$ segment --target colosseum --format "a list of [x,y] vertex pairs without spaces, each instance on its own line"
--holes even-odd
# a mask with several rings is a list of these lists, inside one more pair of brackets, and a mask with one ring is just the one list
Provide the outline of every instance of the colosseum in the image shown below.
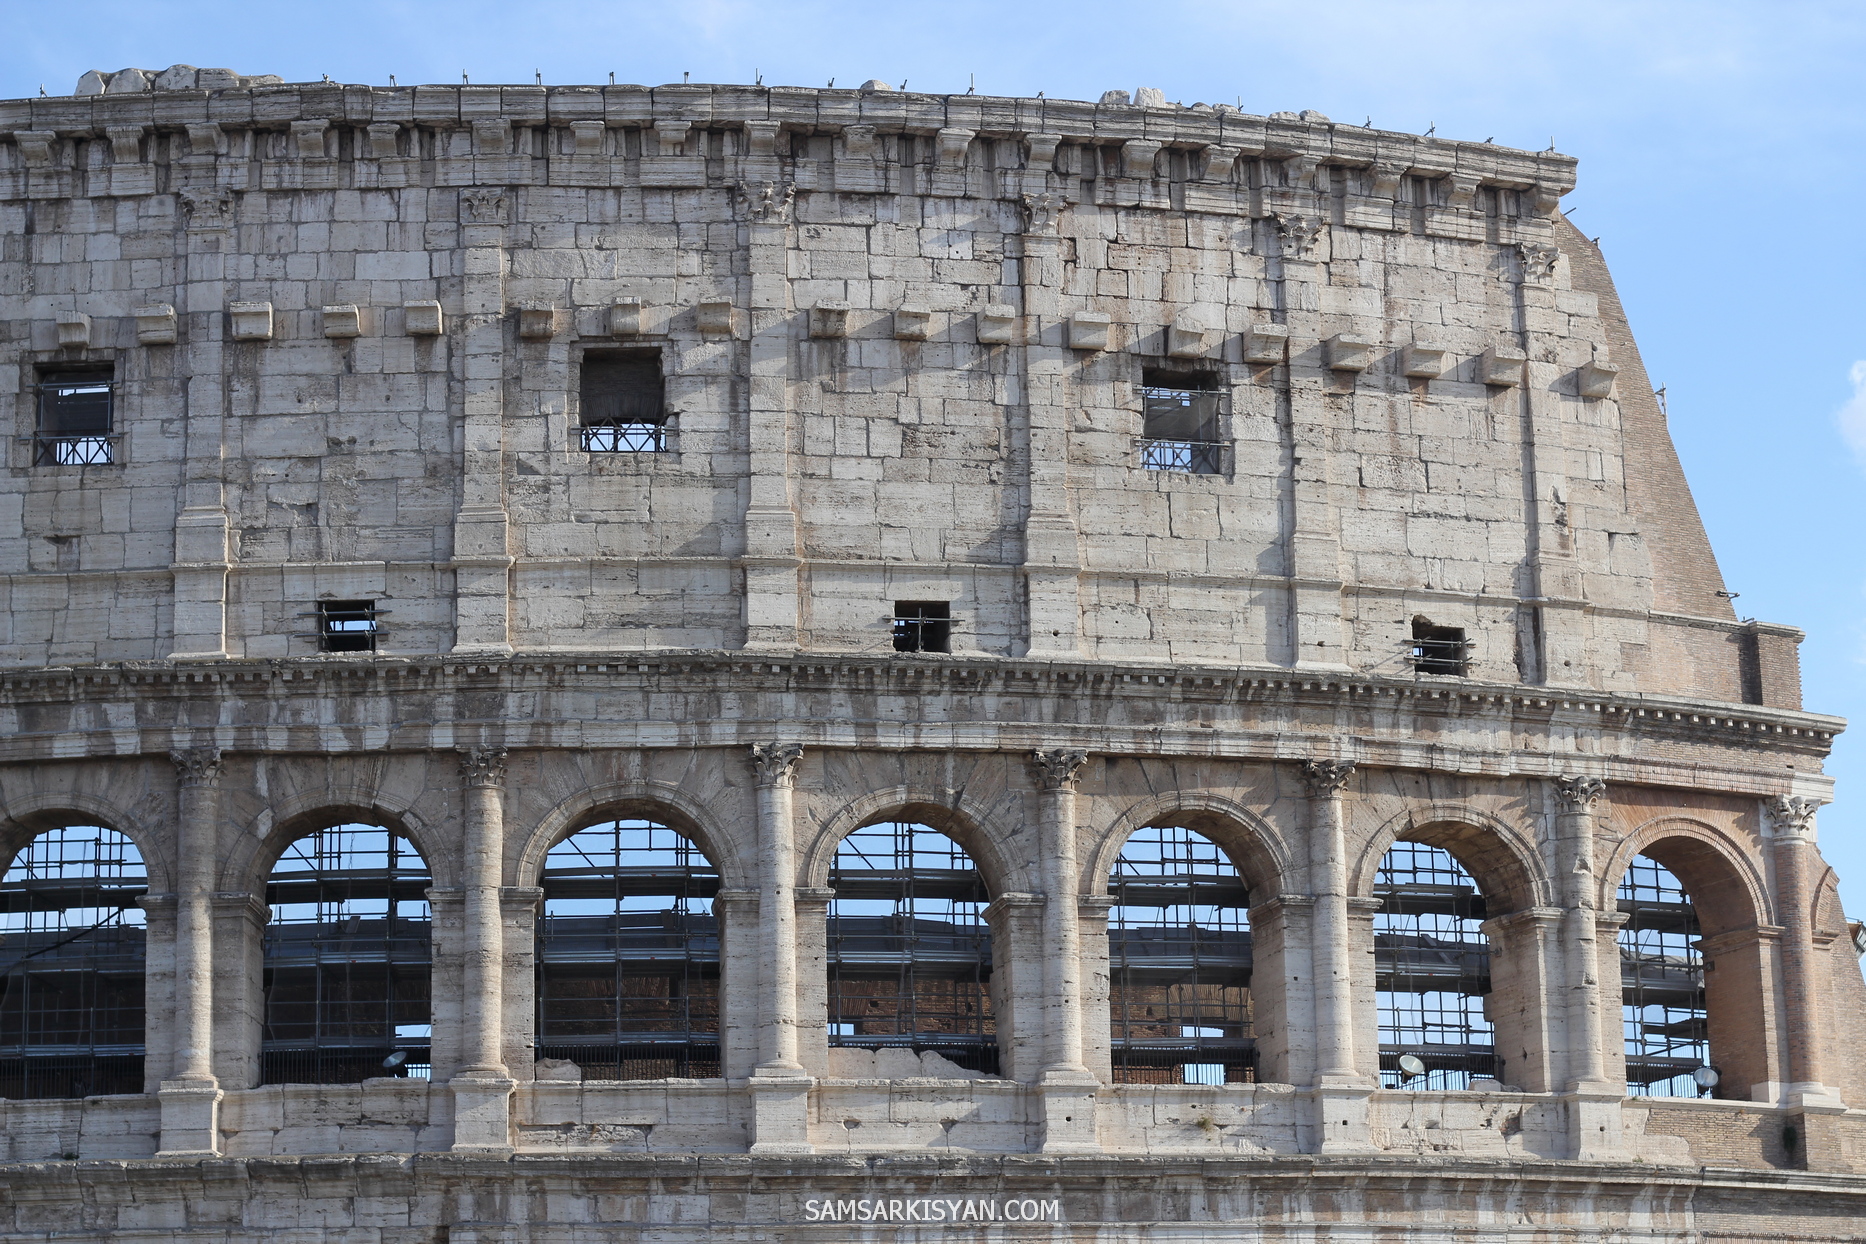
[[0,1239],[51,1243],[646,1244],[1044,1239],[1119,1244],[1624,1244],[1866,1239],[1866,931],[1845,916],[1814,830],[1838,719],[1803,710],[1794,627],[1736,616],[1600,252],[1561,215],[1573,158],[1114,91],[1097,102],[755,86],[351,86],[183,67],[86,74],[74,95],[0,102],[0,405],[14,430],[1,507]]

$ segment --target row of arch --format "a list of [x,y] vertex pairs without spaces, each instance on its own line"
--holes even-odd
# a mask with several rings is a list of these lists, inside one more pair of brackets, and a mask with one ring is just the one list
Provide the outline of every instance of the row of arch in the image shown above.
[[[535,1048],[538,1059],[568,1060],[593,1079],[720,1075],[722,926],[713,905],[722,874],[691,833],[659,819],[633,817],[588,823],[546,851],[535,934]],[[341,821],[291,839],[266,878],[260,1082],[330,1082],[426,1072],[431,1034],[431,872],[413,842],[389,825]],[[990,891],[976,861],[957,838],[923,821],[889,817],[864,823],[840,840],[826,879],[824,1030],[831,1048],[908,1047],[980,1073],[999,1071]],[[1125,836],[1107,871],[1106,1047],[1116,1082],[1224,1083],[1258,1078],[1251,905],[1269,897],[1249,882],[1252,860],[1196,815],[1143,825]],[[71,1096],[142,1089],[143,860],[128,836],[102,826],[62,825],[38,834],[15,856],[0,883],[0,1096]],[[1457,1088],[1509,1075],[1489,1012],[1495,934],[1485,923],[1517,897],[1480,885],[1467,865],[1496,874],[1494,848],[1465,825],[1413,831],[1387,848],[1374,870],[1372,936],[1381,1079],[1392,1087]],[[1697,1095],[1711,1055],[1697,912],[1681,881],[1653,855],[1636,856],[1617,882],[1628,1082],[1635,1092]],[[1688,846],[1656,852],[1693,860]]]

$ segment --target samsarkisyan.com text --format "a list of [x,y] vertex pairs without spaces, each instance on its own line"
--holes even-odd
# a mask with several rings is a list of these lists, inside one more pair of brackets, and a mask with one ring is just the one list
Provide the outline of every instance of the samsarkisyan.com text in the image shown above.
[[1061,1200],[1017,1199],[1004,1200],[969,1198],[858,1198],[854,1199],[812,1198],[802,1201],[803,1220],[813,1222],[924,1222],[929,1223],[1062,1222]]

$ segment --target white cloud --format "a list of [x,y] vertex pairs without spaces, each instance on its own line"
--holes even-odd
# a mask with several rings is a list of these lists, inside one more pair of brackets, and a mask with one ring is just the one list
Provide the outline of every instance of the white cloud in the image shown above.
[[1850,370],[1850,377],[1854,393],[1838,413],[1837,420],[1842,435],[1852,449],[1861,466],[1866,468],[1866,360],[1854,362]]

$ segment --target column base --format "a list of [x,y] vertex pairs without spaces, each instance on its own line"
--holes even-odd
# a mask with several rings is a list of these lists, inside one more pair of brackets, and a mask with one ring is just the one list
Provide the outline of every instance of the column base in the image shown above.
[[1039,1100],[1043,1131],[1039,1151],[1046,1154],[1101,1153],[1103,1148],[1099,1138],[1098,1110],[1100,1082],[1087,1070],[1051,1069],[1044,1072],[1034,1088]]
[[1313,1143],[1309,1151],[1322,1154],[1365,1154],[1379,1151],[1372,1138],[1369,1114],[1369,1101],[1375,1086],[1365,1079],[1358,1077],[1325,1077],[1308,1091],[1311,1108]]
[[1570,1159],[1583,1161],[1624,1161],[1626,1156],[1622,1128],[1625,1086],[1607,1081],[1578,1081],[1563,1098],[1567,1113]]
[[1848,1160],[1846,1139],[1840,1120],[1847,1112],[1847,1107],[1836,1091],[1826,1086],[1797,1084],[1789,1099],[1790,1107],[1784,1123],[1798,1132],[1797,1143],[1790,1147],[1790,1153],[1803,1169],[1816,1172],[1851,1173],[1856,1169]]
[[161,1128],[160,1147],[156,1156],[162,1158],[219,1157],[218,1110],[224,1094],[215,1080],[162,1081],[158,1090]]
[[453,1095],[454,1113],[454,1141],[451,1151],[496,1156],[510,1155],[514,1150],[512,1135],[512,1099],[517,1082],[508,1078],[457,1076],[447,1084]]
[[801,1155],[815,1152],[809,1137],[809,1097],[816,1080],[807,1074],[785,1075],[760,1075],[752,1076],[748,1082],[752,1098],[753,1136],[748,1152],[761,1155]]

